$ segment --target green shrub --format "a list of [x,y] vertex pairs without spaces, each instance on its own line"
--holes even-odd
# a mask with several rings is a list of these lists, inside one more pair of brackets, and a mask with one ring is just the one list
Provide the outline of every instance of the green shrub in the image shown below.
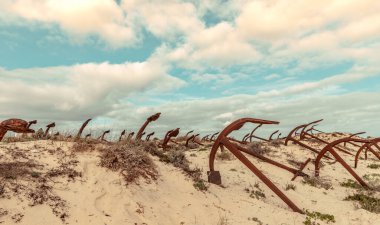
[[362,193],[356,193],[358,194],[351,195],[346,197],[344,200],[349,201],[354,201],[359,203],[361,207],[362,208],[368,211],[376,213],[380,213],[380,199],[369,196]]
[[380,164],[371,164],[366,167],[373,169],[377,169],[380,168]]
[[308,225],[321,225],[316,221],[325,221],[328,225],[331,221],[331,223],[335,223],[336,222],[334,216],[329,214],[325,214],[318,212],[315,211],[311,212],[307,210],[305,211],[307,218],[306,216],[306,220],[303,223],[303,224]]

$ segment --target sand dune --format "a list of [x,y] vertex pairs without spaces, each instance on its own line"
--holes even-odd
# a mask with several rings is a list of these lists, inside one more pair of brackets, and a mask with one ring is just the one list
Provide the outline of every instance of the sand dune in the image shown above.
[[[293,212],[268,188],[236,158],[216,161],[216,168],[221,172],[223,186],[208,184],[208,191],[197,190],[193,185],[194,181],[180,169],[161,161],[155,156],[150,156],[153,160],[159,175],[157,180],[140,179],[138,184],[126,184],[120,173],[99,166],[99,151],[71,153],[73,143],[47,140],[0,144],[0,163],[19,162],[34,162],[44,167],[34,169],[40,173],[46,173],[53,168],[59,167],[63,162],[81,175],[76,177],[74,172],[55,177],[45,182],[53,187],[49,192],[53,200],[48,200],[40,204],[31,205],[27,190],[20,189],[17,193],[13,192],[5,193],[0,199],[0,224],[25,224],[30,225],[53,224],[90,224],[94,225],[131,224],[169,225],[192,224],[202,225],[233,224],[303,224],[307,216]],[[251,161],[259,168],[293,201],[301,208],[333,215],[336,222],[333,224],[380,224],[380,215],[360,208],[353,201],[345,201],[342,199],[358,191],[339,184],[353,178],[339,163],[325,164],[321,170],[321,180],[332,186],[327,190],[321,187],[314,187],[304,182],[302,177],[298,177],[294,182],[290,181],[293,174],[248,156]],[[302,162],[309,158],[314,158],[315,154],[296,145],[284,146],[279,147],[269,146],[271,151],[267,154],[271,158],[291,166],[287,160],[291,159]],[[189,150],[185,153],[193,168],[203,169],[203,179],[207,181],[208,159],[209,147]],[[378,169],[367,168],[369,164],[378,163],[373,157],[366,160],[361,160],[359,166],[355,171],[361,176],[379,173]],[[31,187],[37,183],[27,177],[12,180]],[[314,168],[311,162],[303,172],[313,176]],[[295,190],[286,190],[287,184],[294,184]],[[65,204],[57,207],[57,195]],[[353,156],[343,158],[353,165]],[[11,178],[2,178],[2,183]],[[380,197],[375,192],[374,197]],[[317,220],[321,224],[327,223]]]

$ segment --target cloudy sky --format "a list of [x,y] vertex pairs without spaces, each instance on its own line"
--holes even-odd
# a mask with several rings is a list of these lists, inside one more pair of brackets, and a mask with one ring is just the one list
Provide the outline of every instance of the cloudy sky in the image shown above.
[[[284,134],[299,123],[325,118],[319,128],[328,131],[345,131],[350,132],[367,131],[368,135],[380,135],[380,0],[371,0],[182,0],[0,0],[0,119],[15,117],[27,120],[36,119],[40,121],[39,127],[55,120],[58,129],[70,130],[75,128],[87,118],[95,118],[90,125],[91,129],[136,130],[148,116],[161,111],[163,116],[148,129],[162,132],[179,126],[183,132],[194,129],[203,135],[221,129],[230,122],[241,117],[250,117],[280,121],[280,125],[263,129],[263,134],[278,129]],[[247,132],[253,126],[246,126]]]

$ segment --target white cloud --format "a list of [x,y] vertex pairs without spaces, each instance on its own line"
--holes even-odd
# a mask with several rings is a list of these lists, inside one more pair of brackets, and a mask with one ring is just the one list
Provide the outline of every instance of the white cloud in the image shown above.
[[202,84],[210,83],[215,84],[212,86],[219,86],[229,84],[233,82],[235,78],[230,75],[226,74],[214,74],[206,73],[204,74],[195,74],[191,76],[191,80],[195,82],[195,83]]
[[167,74],[166,68],[159,64],[150,61],[119,64],[110,64],[106,62],[98,64],[92,63],[58,67],[38,68],[11,70],[0,69],[0,103],[3,109],[0,113],[0,117],[11,117],[16,116],[34,118],[51,118],[73,120],[79,120],[87,117],[100,116],[112,111],[115,106],[119,103],[125,101],[124,99],[134,93],[143,93],[147,90],[158,93],[181,87],[184,82]]
[[261,55],[255,48],[254,46],[244,41],[239,35],[239,34],[232,25],[226,22],[223,22],[199,32],[192,33],[186,40],[186,42],[173,49],[164,45],[156,51],[156,57],[161,58],[168,62],[175,63],[179,66],[188,69],[195,69],[200,70],[211,67],[215,67],[216,69],[253,63],[257,62]]
[[160,0],[155,2],[144,0],[123,0],[121,5],[126,12],[134,15],[139,18],[139,23],[156,36],[162,38],[172,40],[179,35],[186,35],[192,33],[196,33],[204,28],[202,20],[198,19],[197,10],[193,4],[174,0]]
[[90,35],[96,35],[105,40],[108,45],[115,48],[136,44],[140,39],[134,30],[134,26],[131,20],[125,16],[123,11],[114,0],[67,0],[63,1],[57,0],[6,0],[0,5],[0,9],[10,17],[18,17],[27,23],[36,22],[44,24],[56,24],[73,39],[76,41],[82,41]]
[[[195,132],[204,135],[219,131],[224,128],[227,124],[237,119],[245,117],[249,117],[279,121],[281,125],[265,126],[258,132],[264,136],[278,129],[285,135],[294,127],[305,122],[323,118],[324,120],[320,128],[328,132],[339,131],[348,132],[367,131],[369,135],[379,136],[380,134],[377,128],[380,124],[377,118],[380,107],[380,103],[376,100],[380,97],[380,93],[355,93],[330,96],[331,95],[305,96],[298,98],[285,99],[283,98],[276,99],[251,95],[238,95],[227,97],[212,99],[172,102],[157,106],[147,107],[129,107],[124,110],[116,111],[112,114],[117,120],[129,125],[130,129],[137,129],[146,116],[159,111],[163,114],[160,119],[155,122],[155,127],[148,129],[155,130],[158,135],[163,135],[166,131],[180,126],[182,133],[195,129]],[[249,125],[243,129],[238,135],[243,135],[251,129],[254,125]],[[145,113],[141,116],[141,110]]]
[[280,78],[281,76],[277,74],[271,74],[267,76],[263,79],[268,80],[272,80]]

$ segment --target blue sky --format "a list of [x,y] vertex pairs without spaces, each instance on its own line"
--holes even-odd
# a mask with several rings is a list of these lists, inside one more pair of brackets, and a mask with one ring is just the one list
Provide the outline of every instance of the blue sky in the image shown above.
[[60,124],[57,129],[72,129],[89,117],[96,118],[92,125],[93,129],[113,128],[115,133],[123,129],[136,130],[148,115],[161,111],[163,116],[151,128],[162,133],[175,127],[181,127],[183,131],[193,129],[205,134],[220,130],[230,122],[241,117],[251,117],[281,121],[276,128],[263,129],[264,134],[278,128],[285,133],[298,124],[321,118],[326,119],[320,126],[328,131],[343,131],[348,132],[367,131],[369,135],[380,135],[378,117],[380,110],[380,66],[380,27],[379,2],[374,0],[356,1],[343,0],[325,1],[288,1],[239,0],[233,1],[211,0],[168,0],[164,1],[132,0],[65,0],[3,0],[0,4],[0,118],[20,117],[26,119],[39,119],[41,127],[53,120]]

